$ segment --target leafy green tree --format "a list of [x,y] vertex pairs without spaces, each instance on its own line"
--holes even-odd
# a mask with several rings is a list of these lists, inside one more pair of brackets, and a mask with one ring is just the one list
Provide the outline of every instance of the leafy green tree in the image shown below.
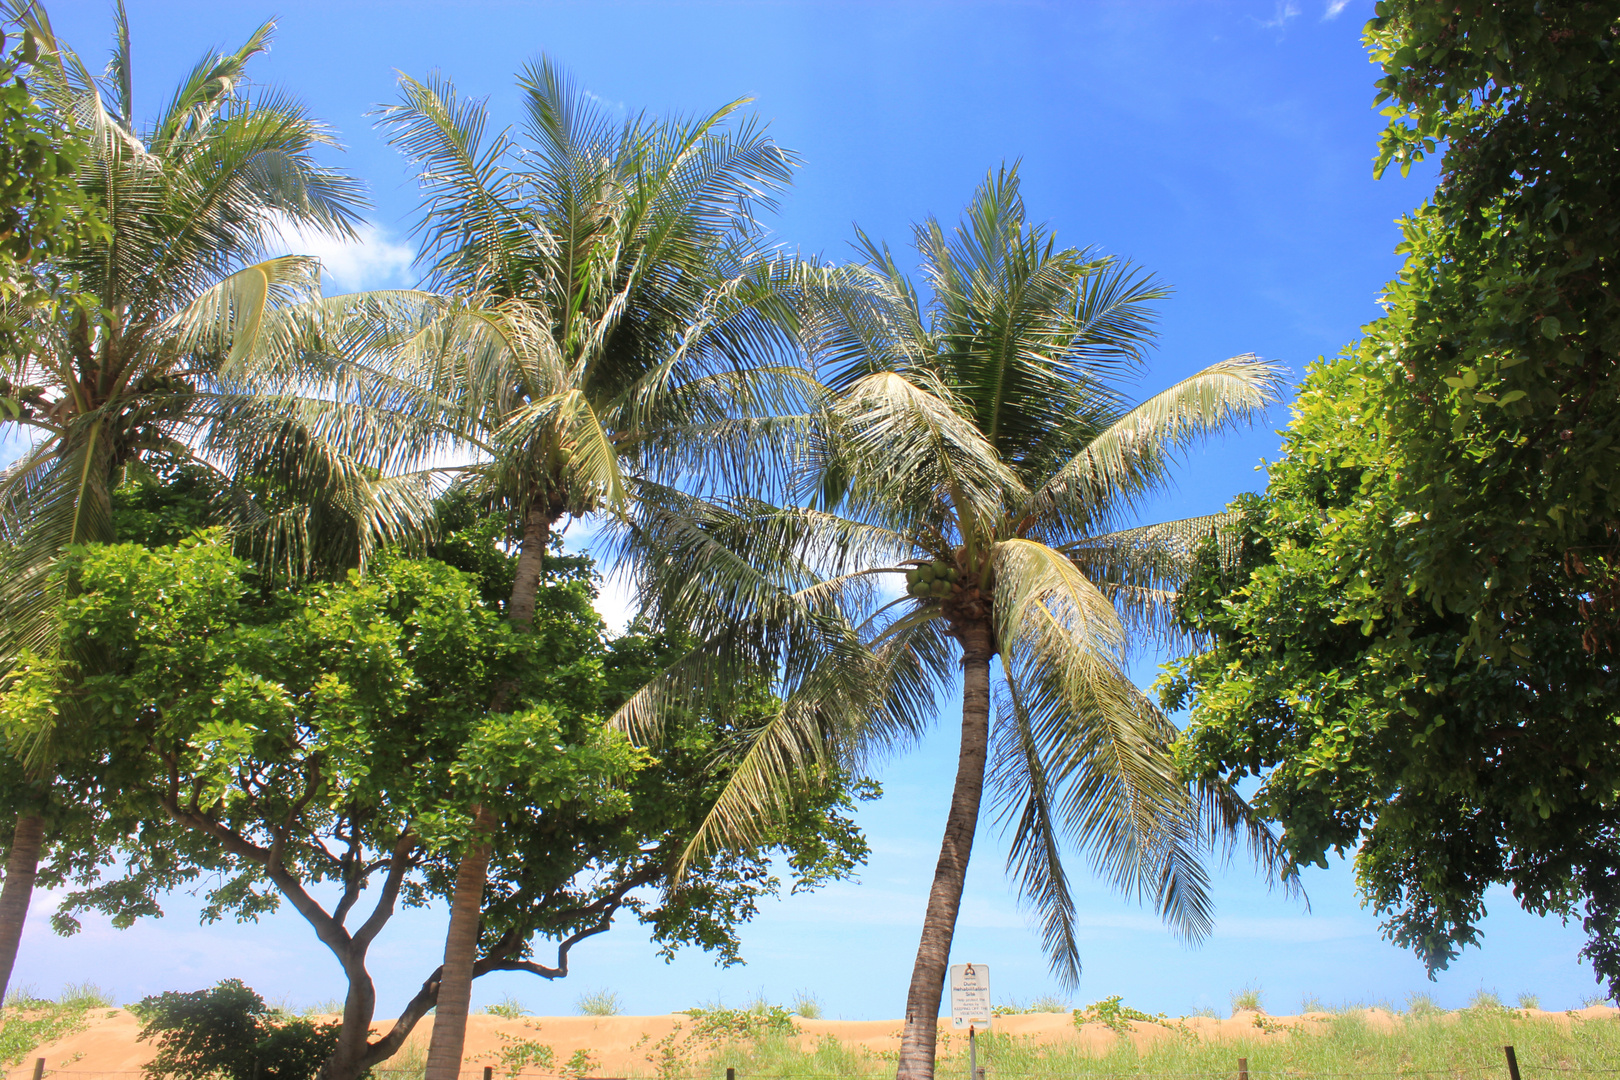
[[[50,267],[84,239],[95,237],[103,226],[96,214],[89,214],[73,177],[88,148],[71,123],[43,106],[30,90],[29,79],[39,55],[39,38],[24,29],[10,42],[0,33],[0,199],[0,355],[0,420],[19,418],[24,407],[9,376],[19,358],[33,347],[22,328],[26,315],[60,303],[62,282]],[[8,847],[4,884],[0,891],[0,1001],[5,996],[48,827],[45,816],[39,813],[36,784],[12,761],[7,760],[4,788],[13,804],[0,812],[19,824]]]
[[1168,674],[1167,703],[1192,707],[1187,766],[1207,776],[1263,776],[1257,806],[1283,825],[1287,853],[1299,865],[1354,849],[1359,882],[1392,939],[1440,969],[1478,938],[1487,887],[1507,883],[1528,911],[1584,917],[1593,969],[1620,992],[1620,824],[1611,795],[1620,779],[1616,721],[1620,492],[1612,482],[1620,421],[1620,311],[1612,289],[1620,232],[1616,197],[1620,120],[1620,5],[1507,0],[1439,5],[1385,0],[1366,31],[1392,121],[1383,138],[1379,169],[1445,149],[1434,197],[1401,222],[1406,266],[1385,294],[1386,313],[1340,354],[1310,369],[1265,493],[1236,506],[1244,518],[1240,553],[1209,551],[1185,598],[1183,618],[1208,644]]
[[[74,739],[103,748],[92,769],[63,775],[117,808],[105,845],[118,850],[120,873],[102,881],[87,867],[55,916],[59,931],[72,932],[81,910],[102,910],[119,925],[160,912],[161,894],[209,877],[204,917],[250,919],[290,902],[338,961],[348,982],[341,1032],[321,1071],[326,1080],[351,1080],[393,1054],[442,993],[442,970],[432,972],[383,1036],[371,1038],[376,996],[365,958],[396,908],[451,898],[467,846],[491,845],[475,976],[498,970],[564,978],[570,949],[629,911],[646,924],[665,953],[690,942],[737,961],[736,929],[781,882],[769,870],[772,855],[784,856],[797,889],[850,873],[866,850],[844,813],[859,786],[836,785],[753,847],[705,859],[682,885],[651,901],[636,892],[661,883],[725,777],[711,768],[716,748],[751,722],[742,705],[730,720],[692,716],[655,755],[635,749],[602,718],[666,649],[655,640],[636,635],[608,647],[591,610],[585,567],[556,558],[559,577],[537,593],[537,619],[518,633],[468,576],[434,560],[377,559],[365,577],[289,589],[259,580],[217,535],[158,549],[119,544],[75,549],[68,565],[76,580],[58,628],[70,659],[29,656],[0,695],[0,720],[12,736],[67,716]],[[476,805],[492,806],[505,825],[491,838],[472,827]],[[508,682],[509,712],[488,709],[495,685]],[[555,960],[535,956],[536,938],[556,942]]]
[[338,1041],[339,1024],[278,1015],[267,1007],[262,998],[239,980],[228,979],[207,990],[149,996],[131,1008],[143,1022],[138,1040],[157,1042],[158,1054],[142,1069],[151,1080],[215,1080],[306,1080],[317,1072]]
[[[784,708],[737,751],[739,766],[692,850],[746,836],[787,802],[804,773],[915,738],[960,669],[964,688],[959,767],[908,998],[899,1076],[931,1077],[943,980],[984,786],[1015,826],[1009,871],[1044,922],[1044,941],[1059,977],[1072,982],[1080,969],[1061,843],[1076,840],[1113,885],[1152,901],[1175,928],[1195,939],[1210,928],[1208,881],[1198,857],[1211,836],[1245,826],[1244,804],[1220,784],[1188,790],[1168,750],[1176,729],[1125,675],[1124,652],[1133,635],[1155,633],[1197,538],[1220,527],[1215,518],[1125,529],[1133,502],[1166,482],[1177,450],[1199,436],[1255,415],[1275,396],[1276,371],[1251,356],[1223,361],[1134,406],[1122,394],[1119,378],[1143,363],[1162,286],[1122,261],[1057,245],[1045,228],[1028,224],[1015,170],[1003,170],[982,184],[955,231],[929,220],[915,230],[927,302],[885,249],[862,237],[867,260],[819,292],[822,312],[805,326],[832,398],[803,456],[797,488],[816,502],[810,507],[708,502],[694,495],[645,506],[637,525],[688,578],[657,594],[659,618],[696,627],[705,644],[621,711],[627,723],[651,723],[652,706],[681,679],[719,681],[714,644],[750,630],[778,637],[789,687]],[[989,723],[993,693],[1000,720],[992,748]],[[1264,853],[1270,836],[1252,833]]]
[[[305,257],[262,258],[281,221],[349,236],[360,196],[356,182],[318,164],[312,153],[332,140],[326,129],[283,93],[244,93],[245,64],[269,44],[268,22],[234,53],[203,57],[150,125],[136,130],[128,23],[119,6],[114,54],[102,83],[55,37],[42,6],[7,7],[35,56],[27,87],[45,119],[8,129],[53,140],[54,156],[36,139],[12,150],[19,169],[32,162],[73,183],[79,199],[60,213],[25,210],[9,257],[38,260],[57,295],[37,304],[29,294],[3,298],[20,347],[6,352],[0,372],[0,438],[20,437],[22,454],[0,474],[0,674],[26,649],[46,650],[59,593],[55,561],[69,545],[113,539],[112,490],[129,467],[154,458],[188,458],[231,467],[278,458],[307,473],[318,448],[301,439],[290,448],[286,423],[251,405],[231,375],[271,308],[318,289],[316,261]],[[19,785],[5,891],[0,894],[0,989],[8,976],[52,811],[54,754],[67,745],[42,728],[17,752],[27,757],[26,777]],[[348,476],[349,505],[364,508],[369,485]],[[47,228],[76,240],[41,253]],[[345,489],[336,474],[330,459],[320,462],[326,487]]]
[[[506,606],[515,626],[529,625],[552,531],[563,518],[618,513],[647,493],[676,485],[728,486],[753,475],[778,438],[776,416],[802,389],[797,370],[786,365],[794,268],[769,250],[753,213],[789,181],[792,160],[754,120],[735,120],[741,100],[699,117],[612,119],[544,59],[518,78],[526,115],[520,136],[491,132],[484,105],[461,100],[448,80],[401,78],[402,102],[384,111],[380,125],[420,169],[426,202],[419,228],[430,291],[372,293],[329,299],[287,322],[307,361],[293,373],[266,367],[266,377],[296,382],[329,400],[319,433],[358,459],[380,461],[390,476],[449,476],[465,496],[508,526],[519,553]],[[488,846],[468,851],[447,935],[446,967],[429,1054],[428,1080],[453,1080],[460,1068]],[[493,836],[502,823],[485,808],[478,816],[480,834]]]

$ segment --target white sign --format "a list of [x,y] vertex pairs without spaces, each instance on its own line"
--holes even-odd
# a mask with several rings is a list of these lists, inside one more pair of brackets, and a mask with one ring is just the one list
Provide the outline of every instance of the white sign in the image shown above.
[[970,1026],[984,1031],[991,1026],[992,1014],[988,966],[980,964],[951,965],[949,970],[952,1028],[965,1029]]

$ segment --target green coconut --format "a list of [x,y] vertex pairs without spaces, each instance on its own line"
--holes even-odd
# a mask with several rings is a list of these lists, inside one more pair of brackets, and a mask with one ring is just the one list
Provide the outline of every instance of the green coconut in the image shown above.
[[921,576],[921,571],[916,567],[911,570],[907,571],[905,575],[908,587],[916,585],[919,581]]

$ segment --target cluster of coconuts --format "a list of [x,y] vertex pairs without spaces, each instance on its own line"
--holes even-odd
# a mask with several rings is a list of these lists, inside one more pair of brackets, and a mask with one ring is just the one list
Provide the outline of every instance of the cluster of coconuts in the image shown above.
[[924,564],[908,571],[906,575],[909,595],[919,598],[943,598],[950,595],[953,585],[959,580],[960,572],[958,568],[941,561],[935,561],[930,564]]

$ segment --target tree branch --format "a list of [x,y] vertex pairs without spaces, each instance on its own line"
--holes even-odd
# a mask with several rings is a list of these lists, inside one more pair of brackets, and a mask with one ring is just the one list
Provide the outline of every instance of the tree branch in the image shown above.
[[389,870],[382,886],[378,901],[369,917],[356,931],[352,939],[355,945],[363,950],[367,947],[393,913],[395,903],[405,877],[411,867],[410,853],[415,848],[417,840],[412,830],[407,826],[396,843],[389,864]]

